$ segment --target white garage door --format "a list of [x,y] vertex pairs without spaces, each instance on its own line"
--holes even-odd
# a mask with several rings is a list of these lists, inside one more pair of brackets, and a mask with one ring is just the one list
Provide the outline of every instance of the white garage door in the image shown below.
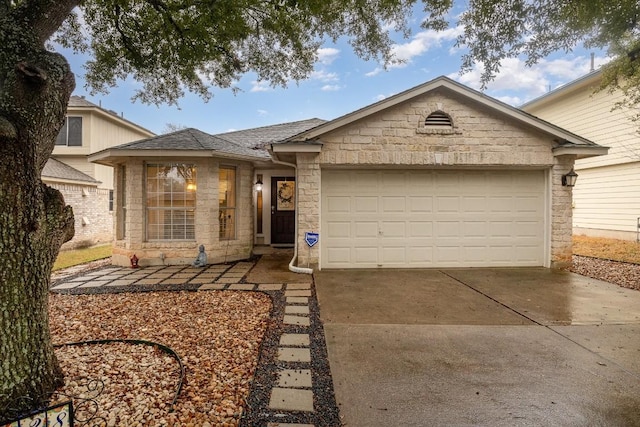
[[545,257],[545,171],[456,171],[322,170],[321,268],[377,268],[519,266],[543,266]]

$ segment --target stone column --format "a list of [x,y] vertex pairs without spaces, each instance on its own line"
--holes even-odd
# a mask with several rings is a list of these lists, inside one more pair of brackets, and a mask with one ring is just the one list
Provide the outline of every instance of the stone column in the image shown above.
[[304,239],[305,232],[320,232],[320,177],[321,173],[318,153],[297,153],[297,189],[298,200],[297,204],[298,228],[298,234],[297,238],[298,248],[298,266],[317,268],[319,261],[319,243],[309,250],[308,246]]
[[551,188],[552,196],[551,241],[551,268],[563,268],[571,265],[572,259],[572,187],[562,186],[562,176],[570,171],[574,164],[575,156],[567,156],[554,157],[554,165],[552,171],[552,178]]

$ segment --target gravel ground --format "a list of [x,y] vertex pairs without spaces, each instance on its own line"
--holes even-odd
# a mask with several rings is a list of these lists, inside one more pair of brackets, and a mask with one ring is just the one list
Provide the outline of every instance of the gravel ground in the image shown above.
[[638,290],[640,290],[640,264],[627,263],[574,255],[573,258],[573,265],[569,270],[578,274],[616,284],[622,287]]
[[104,389],[95,399],[99,407],[97,416],[103,418],[108,426],[236,426],[241,418],[258,362],[262,340],[269,323],[272,305],[270,297],[262,293],[208,291],[204,292],[166,292],[124,293],[104,295],[74,295],[50,294],[50,319],[53,341],[57,344],[99,339],[137,339],[160,343],[171,348],[181,357],[186,369],[185,381],[175,407],[170,407],[181,377],[177,360],[154,346],[125,343],[59,347],[56,353],[66,374],[66,384],[61,393],[77,396],[84,380],[100,380],[104,383]]

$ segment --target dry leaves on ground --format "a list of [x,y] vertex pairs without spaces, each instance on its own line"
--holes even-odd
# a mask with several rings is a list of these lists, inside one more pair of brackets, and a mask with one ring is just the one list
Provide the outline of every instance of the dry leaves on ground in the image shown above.
[[97,398],[100,414],[110,425],[177,426],[234,426],[238,424],[258,361],[260,346],[270,317],[271,301],[267,295],[248,292],[177,292],[129,293],[98,295],[50,295],[50,324],[54,343],[107,339],[142,339],[166,345],[179,354],[186,368],[185,384],[173,412],[169,411],[178,377],[178,365],[170,356],[154,347],[129,344],[106,344],[77,347],[62,347],[55,351],[67,374],[65,392],[72,395],[78,389],[77,378],[102,379],[106,390]]

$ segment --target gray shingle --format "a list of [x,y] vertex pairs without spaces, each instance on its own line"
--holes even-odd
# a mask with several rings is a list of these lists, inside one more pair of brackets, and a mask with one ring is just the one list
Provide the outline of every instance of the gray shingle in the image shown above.
[[94,184],[99,184],[100,182],[88,175],[58,160],[54,158],[49,158],[41,174],[42,178],[60,179],[76,181]]
[[316,127],[326,122],[326,120],[314,118],[305,120],[255,128],[218,134],[216,136],[225,139],[254,150],[264,151],[266,154],[266,150],[270,144],[279,142],[288,138]]
[[124,144],[112,148],[113,151],[142,150],[159,150],[214,151],[227,154],[252,157],[260,159],[265,157],[263,153],[259,150],[254,150],[225,139],[211,135],[196,129],[188,128],[171,133],[157,136]]

